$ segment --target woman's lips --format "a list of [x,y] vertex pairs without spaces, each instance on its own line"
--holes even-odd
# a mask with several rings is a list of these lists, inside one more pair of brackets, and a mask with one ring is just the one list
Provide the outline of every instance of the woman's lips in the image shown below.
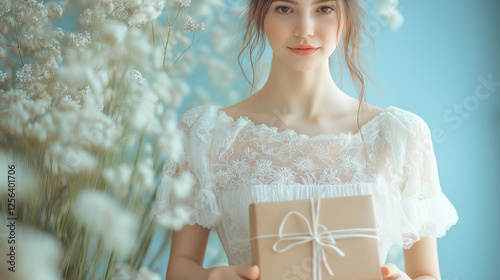
[[296,54],[301,55],[311,55],[316,52],[319,48],[309,48],[305,49],[297,48],[289,48],[290,50]]

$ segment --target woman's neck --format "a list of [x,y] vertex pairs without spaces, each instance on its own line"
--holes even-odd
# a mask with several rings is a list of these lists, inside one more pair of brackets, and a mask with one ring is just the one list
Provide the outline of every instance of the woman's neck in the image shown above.
[[295,119],[313,119],[334,113],[344,114],[353,110],[352,106],[357,104],[357,100],[342,92],[335,84],[330,74],[328,60],[314,69],[304,71],[292,69],[287,65],[283,64],[273,57],[269,77],[262,89],[251,96],[255,104],[260,104],[259,106],[263,112],[279,112],[290,116]]

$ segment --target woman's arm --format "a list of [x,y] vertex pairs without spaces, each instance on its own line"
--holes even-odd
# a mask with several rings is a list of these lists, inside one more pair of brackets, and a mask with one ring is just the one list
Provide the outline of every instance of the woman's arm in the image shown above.
[[174,231],[172,234],[172,242],[169,263],[167,269],[166,280],[181,280],[208,279],[208,271],[202,268],[206,247],[210,230],[199,225],[196,224],[192,226],[186,225],[179,231]]
[[410,249],[404,251],[406,274],[398,269],[394,264],[387,264],[382,267],[382,273],[385,280],[401,280],[405,279],[424,280],[441,280],[438,261],[436,238],[434,237],[424,237],[419,241],[412,245]]
[[438,258],[436,237],[424,237],[413,245],[410,249],[404,251],[405,266],[406,274],[413,279],[430,279],[441,280]]
[[167,269],[166,280],[221,280],[258,279],[259,275],[259,271],[258,267],[247,264],[243,264],[231,266],[222,266],[205,269],[203,267],[203,262],[207,243],[210,230],[196,224],[192,226],[186,225],[179,231],[174,231],[172,235],[172,243],[169,263]]

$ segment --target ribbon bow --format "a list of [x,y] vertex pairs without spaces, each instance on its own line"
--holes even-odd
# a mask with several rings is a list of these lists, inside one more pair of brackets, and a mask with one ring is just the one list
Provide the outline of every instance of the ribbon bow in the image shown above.
[[[313,280],[317,280],[322,278],[321,269],[321,262],[323,262],[329,274],[333,277],[333,273],[326,259],[325,248],[330,248],[337,252],[340,256],[344,257],[345,253],[341,249],[337,247],[335,239],[340,239],[358,237],[378,239],[378,236],[371,234],[365,234],[365,232],[376,232],[376,229],[372,228],[359,228],[335,230],[328,230],[325,225],[319,224],[320,198],[314,208],[314,200],[311,198],[312,225],[306,217],[297,211],[292,211],[287,214],[281,222],[278,234],[256,236],[251,239],[260,238],[278,237],[279,239],[273,244],[273,250],[277,252],[284,252],[295,246],[313,241]],[[283,233],[283,229],[289,217],[292,217],[292,215],[296,215],[306,223],[309,232],[301,233]],[[296,241],[279,250],[277,247],[280,242],[294,240]],[[318,259],[318,254],[320,255]]]

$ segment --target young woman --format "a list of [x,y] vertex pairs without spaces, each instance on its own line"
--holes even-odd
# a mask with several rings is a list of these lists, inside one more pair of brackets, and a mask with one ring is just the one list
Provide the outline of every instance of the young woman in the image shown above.
[[[244,40],[251,53],[259,41],[266,37],[273,52],[271,69],[267,82],[260,90],[241,102],[225,108],[213,105],[197,106],[185,112],[178,123],[185,133],[186,153],[181,163],[166,161],[162,182],[157,194],[157,215],[174,215],[180,211],[190,211],[189,223],[180,230],[173,233],[170,259],[167,270],[167,280],[190,279],[259,279],[259,268],[251,265],[248,216],[248,205],[252,202],[277,201],[308,198],[314,194],[324,197],[373,194],[379,237],[379,252],[383,279],[440,279],[436,242],[458,219],[455,209],[441,191],[429,129],[424,121],[417,115],[395,107],[379,108],[363,101],[366,75],[359,64],[359,46],[361,36],[363,11],[357,0],[318,1],[314,0],[251,0],[249,4],[247,28]],[[337,48],[343,53],[343,58],[358,89],[359,99],[352,98],[337,87],[330,74],[329,58]],[[205,269],[201,267],[210,230],[216,230],[228,257],[229,265]],[[190,172],[196,179],[191,195],[182,201],[169,197],[172,179],[182,172]],[[392,264],[384,264],[389,249],[393,244],[404,247],[405,273]]]

